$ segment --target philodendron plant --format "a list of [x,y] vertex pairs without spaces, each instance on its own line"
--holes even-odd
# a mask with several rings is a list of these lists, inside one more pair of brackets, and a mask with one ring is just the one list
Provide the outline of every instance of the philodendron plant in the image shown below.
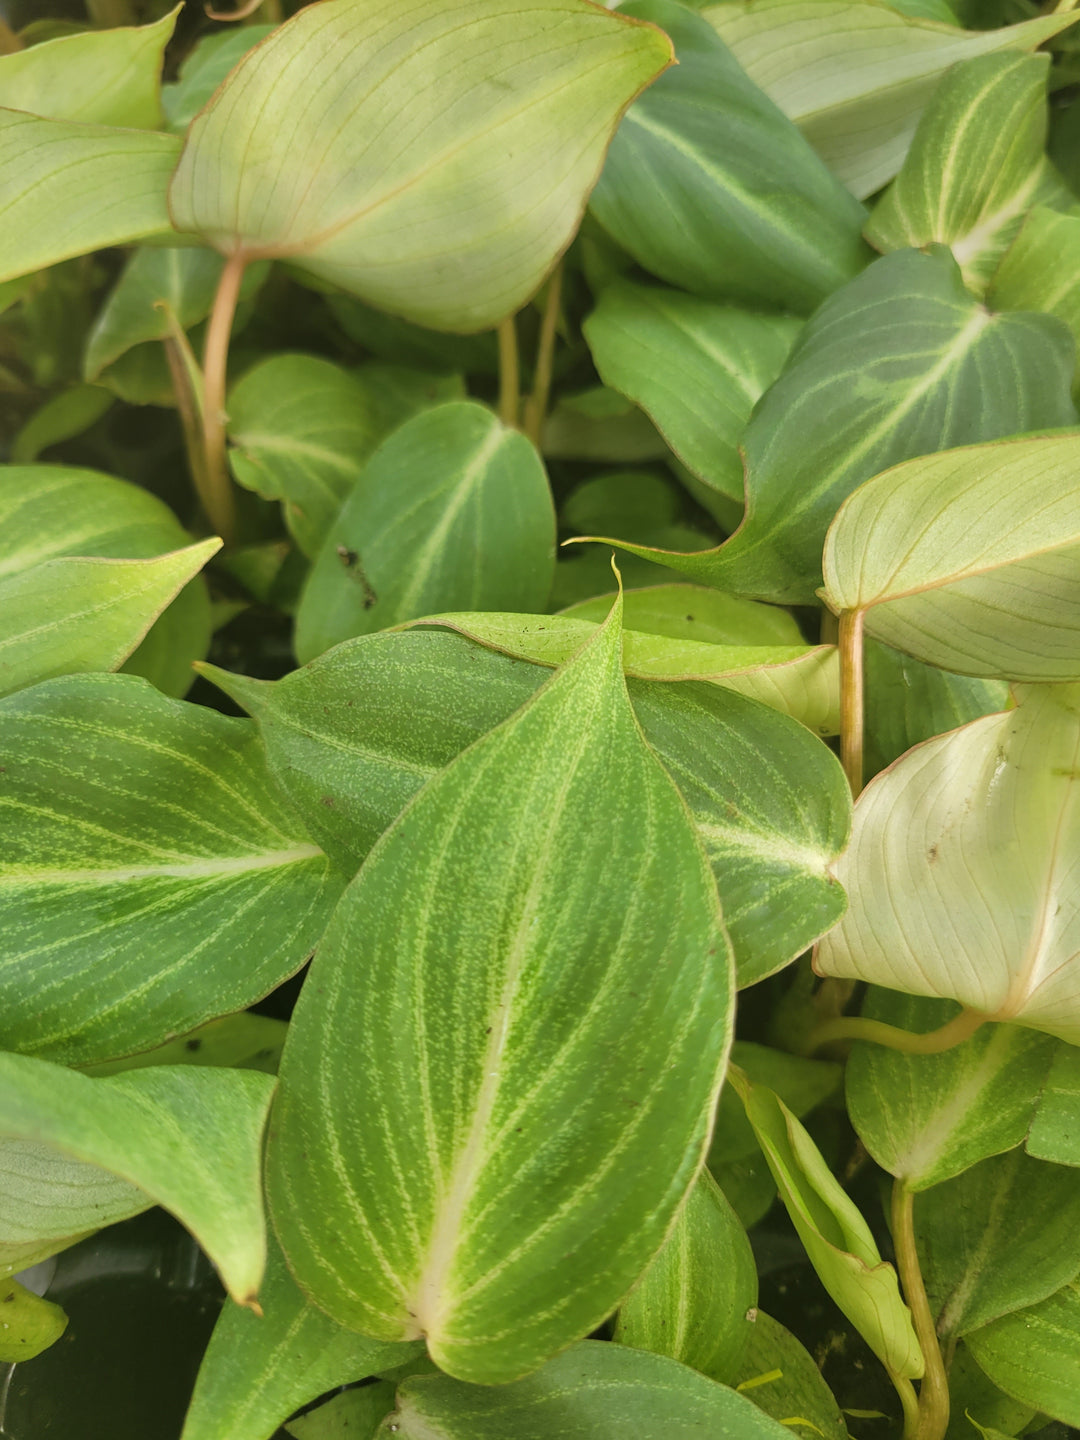
[[[0,13],[0,1030],[0,1364],[0,1433],[42,1440],[21,1406],[45,1366],[84,1343],[41,1264],[158,1205],[188,1229],[220,1277],[222,1307],[184,1415],[158,1417],[162,1440],[594,1440],[671,1437],[974,1440],[1080,1425],[1080,379],[1080,53],[1071,8],[945,0],[626,0],[264,0],[229,17],[151,0],[89,0],[85,20]],[[92,1418],[74,1440],[130,1439]]]

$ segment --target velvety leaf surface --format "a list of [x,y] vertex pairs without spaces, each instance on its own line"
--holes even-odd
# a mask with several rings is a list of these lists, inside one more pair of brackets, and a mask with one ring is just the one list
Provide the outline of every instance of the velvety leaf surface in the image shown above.
[[1080,1166],[1080,1050],[1068,1045],[1058,1045],[1026,1140],[1028,1153],[1038,1158],[1063,1165]]
[[[0,1136],[47,1146],[74,1160],[97,1166],[145,1192],[150,1201],[163,1205],[188,1227],[216,1265],[229,1292],[239,1303],[250,1304],[257,1296],[267,1256],[261,1182],[262,1136],[274,1083],[271,1077],[250,1071],[157,1067],[95,1080],[45,1061],[18,1055],[0,1054]],[[47,1214],[42,1219],[43,1228],[51,1223]]]
[[[978,1162],[1023,1143],[1056,1049],[1051,1040],[1012,1025],[986,1026],[961,1044],[938,1055],[909,1055],[872,1043],[856,1043],[846,1069],[846,1101],[853,1125],[873,1159],[914,1192],[937,1186]],[[872,987],[863,1006],[863,1015],[918,1034],[941,1027],[957,1012],[951,1004]]]
[[737,1393],[664,1356],[658,1356],[609,1343],[585,1341],[552,1360],[540,1372],[512,1384],[495,1387],[467,1385],[443,1375],[417,1376],[399,1388],[397,1411],[384,1422],[379,1436],[398,1435],[404,1440],[526,1440],[617,1440],[632,1434],[642,1440],[690,1440],[707,1433],[711,1440],[780,1440],[789,1433]]
[[956,66],[945,76],[924,113],[900,173],[875,208],[866,232],[870,242],[883,251],[940,242],[950,246],[970,286],[980,294],[1038,192],[1045,168],[1047,121],[1046,89],[1051,57],[1009,52],[980,56]]
[[1010,1020],[1077,1043],[1080,1038],[1080,977],[1076,963],[1080,914],[1074,893],[1080,876],[1080,816],[1076,803],[1080,741],[1080,697],[1076,686],[1025,687],[1018,709],[978,720],[958,731],[925,742],[869,784],[857,804],[851,844],[833,870],[851,898],[847,914],[818,947],[815,963],[820,973],[856,977],[905,992],[954,999],[997,1020]]
[[135,677],[82,676],[56,680],[10,697],[0,705],[0,799],[6,944],[0,962],[0,1038],[7,1047],[72,1063],[100,1060],[151,1047],[208,1019],[250,1005],[300,967],[318,939],[341,883],[273,784],[253,725],[201,707],[168,700]]
[[17,1363],[29,1360],[41,1353],[61,1337],[67,1325],[67,1317],[60,1307],[39,1297],[12,1279],[0,1280],[0,1304],[4,1305],[4,1319],[0,1327],[0,1363]]
[[191,128],[169,197],[177,228],[198,232],[222,252],[282,257],[386,310],[431,327],[469,331],[491,327],[524,304],[572,237],[610,136],[626,104],[670,62],[670,44],[658,30],[630,23],[580,0],[477,0],[465,17],[439,0],[330,0],[315,10],[304,9],[247,54]]
[[1069,1425],[1080,1425],[1080,1287],[1073,1282],[1042,1303],[1002,1318],[968,1336],[967,1342],[978,1363],[1004,1392]]
[[674,41],[678,65],[651,86],[623,118],[590,201],[590,211],[617,243],[648,270],[680,288],[711,298],[807,313],[859,271],[870,256],[861,236],[866,211],[831,175],[794,126],[746,75],[709,23],[670,0],[630,0],[621,11],[657,23]]
[[139,27],[124,26],[66,36],[0,56],[0,107],[54,119],[153,130],[161,125],[160,84],[164,50],[172,35],[180,6],[154,23]]
[[825,597],[833,610],[865,609],[870,634],[929,663],[970,674],[1016,680],[1059,681],[1080,679],[1080,434],[1069,434],[968,447],[909,462],[866,484],[845,503],[830,530],[824,551]]
[[737,1383],[743,1394],[759,1408],[798,1434],[808,1430],[832,1440],[848,1440],[848,1430],[839,1406],[812,1356],[791,1332],[759,1309],[748,1329],[748,1338],[739,1369],[732,1383]]
[[817,603],[823,541],[838,506],[862,482],[899,462],[954,446],[1021,432],[1076,423],[1070,394],[1075,353],[1062,326],[1051,317],[1022,314],[990,315],[966,290],[952,255],[942,247],[925,254],[908,249],[883,257],[825,303],[801,333],[784,372],[759,403],[745,434],[747,512],[739,531],[719,549],[681,556],[636,550],[705,583],[780,603]]
[[996,309],[1042,311],[1056,316],[1067,324],[1076,341],[1080,345],[1080,215],[1057,213],[1041,205],[1031,210],[993,277],[987,300]]
[[293,1412],[325,1392],[414,1358],[421,1346],[386,1344],[341,1328],[301,1293],[290,1275],[276,1241],[270,1240],[265,1280],[258,1295],[262,1316],[236,1305],[225,1306],[203,1358],[181,1440],[267,1440]]
[[1047,1299],[1080,1273],[1080,1249],[1076,1239],[1080,1222],[1080,1171],[1035,1160],[1018,1148],[986,1160],[918,1198],[915,1208],[915,1224],[921,1267],[939,1335],[945,1339],[966,1334],[1000,1317]]
[[753,1254],[744,1229],[710,1173],[704,1169],[694,1184],[666,1242],[618,1313],[613,1338],[617,1343],[668,1356],[718,1381],[734,1383],[751,1328],[747,1316],[757,1302],[758,1282]]
[[1077,21],[1075,14],[1050,14],[998,29],[969,31],[900,13],[902,7],[867,3],[863,0],[736,0],[710,6],[705,14],[748,73],[795,123],[837,176],[860,198],[873,194],[899,171],[921,115],[946,71],[960,61],[1002,50],[1030,51]]
[[[497,1384],[527,1374],[611,1313],[662,1244],[703,1154],[730,1040],[735,975],[711,874],[684,803],[638,730],[622,679],[618,606],[607,626],[524,707],[435,776],[376,847],[335,913],[294,1016],[282,1063],[280,1096],[268,1158],[269,1191],[278,1234],[299,1281],[339,1320],[386,1339],[426,1338],[433,1360],[457,1377]],[[633,1070],[609,1064],[615,1046],[639,1059]],[[306,1218],[317,1210],[329,1222],[315,1232]]]
[[605,289],[583,329],[598,370],[605,384],[628,396],[650,416],[675,454],[707,485],[743,505],[743,466],[738,447],[755,403],[778,376],[801,326],[793,317],[757,315],[667,289],[619,281]]
[[[75,255],[170,232],[170,222],[166,206],[166,189],[177,160],[180,142],[174,137],[156,133],[38,118],[15,110],[0,110],[0,209],[5,217],[0,239],[0,281],[31,273]],[[108,194],[109,204],[102,204],[101,195]]]
[[338,642],[441,610],[456,608],[540,610],[547,604],[554,570],[555,517],[545,469],[536,450],[519,431],[504,426],[491,411],[471,401],[447,403],[415,416],[381,444],[360,475],[340,512],[329,526],[301,598],[297,620],[296,649],[301,661],[311,659]]

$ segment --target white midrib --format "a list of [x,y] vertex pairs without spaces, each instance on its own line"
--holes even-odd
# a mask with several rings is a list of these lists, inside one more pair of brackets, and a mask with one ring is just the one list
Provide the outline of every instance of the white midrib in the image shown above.
[[765,860],[788,864],[809,874],[824,876],[828,874],[829,855],[820,850],[792,843],[776,833],[761,833],[735,826],[727,827],[695,814],[695,824],[707,846],[711,843]]
[[973,1103],[1000,1066],[999,1052],[1009,1044],[1009,1032],[998,1029],[992,1036],[980,1064],[954,1093],[951,1099],[936,1111],[933,1121],[920,1134],[917,1144],[909,1150],[901,1167],[900,1179],[916,1180],[938,1159],[950,1138],[963,1123],[969,1114]]
[[964,267],[974,260],[993,239],[1001,228],[1030,208],[1033,195],[1042,177],[1037,169],[1025,185],[1016,191],[1006,203],[996,211],[982,218],[980,222],[965,235],[949,242],[957,263]]
[[175,878],[192,880],[222,878],[238,874],[285,866],[324,855],[319,847],[309,843],[285,849],[235,857],[220,857],[103,869],[76,869],[70,870],[9,867],[0,872],[0,887],[7,886],[74,884],[110,884],[149,879]]

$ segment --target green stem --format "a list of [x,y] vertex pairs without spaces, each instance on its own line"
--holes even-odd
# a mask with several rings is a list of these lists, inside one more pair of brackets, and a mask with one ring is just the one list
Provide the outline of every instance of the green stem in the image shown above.
[[533,389],[524,409],[524,432],[539,449],[542,429],[548,406],[553,370],[554,351],[562,289],[563,268],[561,261],[553,271],[549,280],[539,337]]
[[911,1381],[894,1373],[886,1367],[889,1378],[897,1392],[901,1402],[904,1420],[902,1440],[916,1440],[920,1418],[919,1399]]
[[808,1054],[828,1044],[849,1040],[873,1042],[912,1055],[928,1055],[941,1053],[962,1043],[975,1033],[990,1017],[980,1012],[965,1008],[958,1015],[936,1030],[919,1034],[873,1019],[856,1016],[841,1016],[825,1022],[814,1030],[808,1040]]
[[206,491],[202,498],[212,526],[226,543],[233,541],[235,525],[235,500],[226,460],[225,405],[228,351],[232,327],[247,259],[243,251],[237,251],[226,260],[216,294],[206,333],[204,353],[204,397],[203,420],[204,466]]
[[205,459],[200,419],[190,375],[180,348],[174,337],[168,336],[163,342],[184,439],[186,454],[193,483],[204,509],[208,508],[208,490],[205,477]]
[[863,634],[864,610],[849,610],[842,613],[839,619],[839,638],[841,705],[841,759],[852,793],[853,798],[857,799],[863,787],[864,753],[864,709]]
[[914,1195],[900,1179],[894,1181],[892,1197],[892,1229],[898,1269],[906,1301],[911,1311],[916,1335],[923,1353],[925,1372],[920,1384],[918,1421],[913,1440],[943,1440],[949,1423],[950,1401],[947,1376],[938,1340],[933,1316],[919,1264],[913,1220]]
[[515,318],[512,314],[500,323],[497,330],[498,344],[500,388],[499,393],[499,416],[505,425],[516,428],[519,422],[520,400],[520,374],[517,335]]

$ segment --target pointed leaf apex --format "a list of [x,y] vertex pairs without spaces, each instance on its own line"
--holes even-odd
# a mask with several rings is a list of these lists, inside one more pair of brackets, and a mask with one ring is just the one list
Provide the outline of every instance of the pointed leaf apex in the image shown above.
[[207,662],[194,662],[193,668],[237,703],[253,718],[258,719],[263,711],[267,690],[272,686],[271,682],[230,672]]

